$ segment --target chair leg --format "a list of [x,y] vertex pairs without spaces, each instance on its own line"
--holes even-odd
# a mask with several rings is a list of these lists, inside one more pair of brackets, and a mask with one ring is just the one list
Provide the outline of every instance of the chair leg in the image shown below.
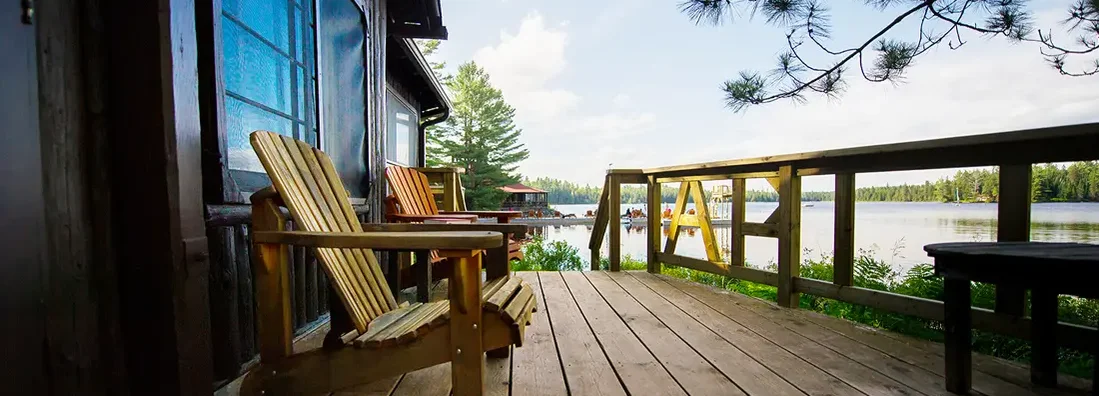
[[330,329],[323,342],[323,347],[327,349],[338,349],[345,346],[342,339],[342,335],[355,329],[349,314],[344,307],[335,290],[331,285],[327,285],[329,289],[327,294],[330,314]]
[[396,251],[385,251],[386,260],[387,280],[392,292],[395,296],[401,292],[401,285],[400,268],[399,253]]
[[429,251],[414,251],[415,258],[415,262],[412,266],[415,278],[416,278],[417,298],[418,301],[424,303],[430,302],[431,293],[432,271],[430,260]]
[[451,334],[452,390],[454,396],[481,395],[484,389],[484,360],[482,336],[481,279],[481,252],[474,252],[470,257],[455,257],[457,261],[449,283],[450,312],[451,316],[450,328]]

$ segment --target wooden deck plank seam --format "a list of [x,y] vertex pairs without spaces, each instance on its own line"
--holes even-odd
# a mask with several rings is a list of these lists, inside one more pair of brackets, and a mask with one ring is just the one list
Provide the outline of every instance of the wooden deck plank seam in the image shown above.
[[[541,277],[544,271],[538,271],[534,273],[539,283],[539,293],[541,298],[542,304],[540,304],[539,310],[544,312],[546,316],[546,322],[549,326],[549,333],[552,337],[554,342],[554,347],[561,370],[566,391],[566,394],[571,395],[571,389],[565,369],[566,365],[565,365],[553,326],[552,318],[548,303],[545,302],[544,289],[541,284]],[[512,393],[511,384],[509,384],[509,394]]]
[[[859,391],[861,393],[866,393],[855,385],[843,380],[809,360],[779,344],[772,341],[767,337],[761,334],[751,327],[742,323],[734,318],[727,315],[704,301],[700,300],[689,293],[684,294],[715,311],[719,314],[740,325],[749,331],[756,334],[769,342],[799,358],[799,359]],[[791,331],[792,333],[804,338],[827,349],[835,352],[840,356],[854,363],[879,373],[900,383],[905,384],[902,379],[895,378],[877,368],[847,357],[843,351],[838,350],[827,344],[803,335],[792,328],[784,324],[772,321],[775,325]],[[906,361],[897,358],[885,352],[871,347],[873,349],[883,353],[888,356],[908,366],[917,366]],[[766,320],[770,319],[750,309],[744,309],[750,313],[761,317]],[[680,290],[676,285],[661,277],[656,277],[660,280]],[[927,396],[927,394],[909,386],[910,390]],[[866,344],[853,340],[864,346]],[[813,323],[814,326],[824,327]],[[753,298],[749,296],[744,296],[747,298]]]
[[[943,373],[933,371],[918,363],[896,356],[894,352],[881,349],[842,332],[820,324],[810,317],[799,312],[793,311],[792,315],[802,318],[812,326],[821,328],[828,332],[835,333],[851,341],[883,354],[904,364],[905,366],[910,367],[929,373],[934,376],[943,377]],[[880,370],[881,369],[856,362],[896,381],[904,383],[901,379],[895,378],[888,373]],[[838,353],[842,356],[847,357],[842,351],[838,350],[824,343],[821,343],[814,339],[807,337],[812,341]],[[782,323],[775,324],[799,334],[801,333]],[[672,282],[662,277],[656,277],[676,288],[681,289]],[[1011,385],[1018,388],[1023,391],[1028,391],[1027,389],[1003,380],[1004,384]],[[976,389],[971,389],[970,392],[976,395],[986,395]],[[739,295],[736,296],[754,300],[754,297]],[[745,309],[757,315],[763,316],[750,309]],[[700,302],[709,307],[713,307],[699,300]],[[685,293],[696,300],[690,293]],[[761,303],[767,303],[766,301],[760,300]],[[844,319],[835,318],[839,321]],[[893,337],[883,336],[892,339]]]
[[[945,378],[944,373],[927,368],[925,365],[896,356],[892,353],[862,341],[843,332],[818,323],[819,318],[815,318],[799,313],[795,313],[795,315],[804,319],[813,325],[823,328],[828,331],[838,334],[843,337],[890,356],[910,366],[916,367],[921,370],[937,376]],[[1031,394],[1036,394],[1033,390],[999,377],[993,373],[986,372],[978,369],[978,365],[974,365],[974,372],[977,372],[989,379],[993,379],[1007,386],[1017,388],[1021,391]],[[894,342],[902,343],[916,350],[934,355],[933,351],[918,347],[888,335],[889,331],[884,331],[875,333]],[[980,385],[976,385],[970,391],[971,394],[983,395],[991,394],[987,392],[982,392],[977,389]],[[1059,389],[1043,389],[1052,392],[1059,392]]]
[[[666,297],[650,287],[642,281],[638,280],[638,283],[647,288],[655,294],[666,301],[677,309],[682,312],[687,316],[692,318],[700,325],[704,328],[716,334],[723,340],[757,363],[764,368],[773,373],[796,389],[802,392],[803,394],[810,395],[811,393],[805,389],[792,382],[788,379],[786,375],[781,374],[777,372],[772,368],[768,365],[751,354],[744,350],[728,339],[721,333],[712,328],[696,318],[671,301],[666,298]],[[702,304],[710,309],[727,318],[729,318],[724,315],[719,311],[708,305]],[[623,271],[631,276],[636,278],[631,271]],[[857,388],[851,387],[860,393],[866,394]],[[768,339],[762,338],[766,341],[773,344],[775,344]],[[830,376],[835,377],[825,371],[821,370]],[[813,367],[818,369],[820,368],[810,363]],[[797,354],[792,354],[802,360]],[[845,384],[850,385],[843,381],[840,381]],[[747,394],[749,392],[744,392]],[[694,297],[687,295],[690,297]]]
[[515,346],[509,346],[509,352],[507,356],[508,362],[508,387],[507,385],[508,392],[508,396],[510,396],[513,394],[514,374],[515,359],[513,358],[515,350]]
[[[569,296],[576,305],[578,311],[583,319],[585,324],[603,353],[603,356],[606,358],[611,370],[615,375],[624,392],[629,396],[630,393],[621,375],[613,363],[614,361],[607,352],[602,342],[597,335],[586,316],[583,309],[580,309],[580,303],[576,298],[568,284],[562,276],[562,283],[569,292]],[[562,275],[558,272],[553,272],[559,276]]]
[[397,381],[392,386],[387,394],[387,396],[393,396],[397,389],[399,389],[401,383],[405,378],[407,374],[408,373],[404,374],[401,374]]
[[[991,364],[997,364],[1016,369],[1029,371],[1029,366],[1019,362],[981,354],[974,354],[973,369],[1004,381],[1023,386],[1011,378],[1005,378],[1003,372],[995,370],[989,370],[989,359],[1000,360]],[[942,348],[934,348],[927,344],[936,342],[889,331],[882,331],[876,333],[919,350],[942,357],[944,352]],[[1059,386],[1066,385],[1084,390],[1091,388],[1090,381],[1067,375],[1063,373],[1058,373]],[[806,313],[797,314],[809,320],[815,319]]]
[[[731,382],[746,395],[750,395],[750,393],[742,386],[730,377],[723,371],[717,368],[717,366],[693,345],[679,334],[673,331],[672,333],[704,360],[713,367],[727,379]],[[641,306],[658,320],[664,326],[671,328],[668,324],[664,322],[664,319],[659,316],[637,298],[626,288],[619,284],[617,279],[610,277],[611,280],[622,289]],[[715,334],[720,338],[731,345],[734,348],[738,350],[746,356],[754,360],[763,367],[788,383],[790,382],[784,377],[763,364],[756,359],[728,341],[728,340],[712,329],[703,325],[704,328]],[[802,392],[804,394],[809,395],[805,391],[790,383],[790,385]],[[680,309],[686,316],[693,318],[693,316],[688,314]],[[668,301],[669,304],[679,309],[675,304]],[[648,288],[644,283],[639,281],[640,284]],[[657,296],[664,297],[654,291],[653,291]],[[622,272],[628,272],[627,270]]]
[[654,359],[670,376],[685,394],[690,394],[680,381],[666,366],[664,363],[651,349],[629,324],[622,317],[622,316],[606,298],[600,290],[592,283],[585,271],[584,278],[593,288],[597,292],[604,302],[619,319],[623,324],[641,344]]

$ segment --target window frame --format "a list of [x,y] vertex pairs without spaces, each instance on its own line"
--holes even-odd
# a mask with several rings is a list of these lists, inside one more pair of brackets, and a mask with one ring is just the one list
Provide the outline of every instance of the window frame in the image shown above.
[[[291,51],[285,51],[234,16],[224,10],[223,0],[213,0],[214,17],[213,35],[215,39],[213,61],[217,70],[217,119],[221,159],[220,164],[222,179],[222,201],[229,203],[246,203],[251,193],[271,185],[270,178],[263,172],[229,168],[228,159],[229,138],[227,129],[228,117],[225,101],[229,97],[290,121],[292,126],[291,133],[293,137],[316,145],[323,141],[317,102],[321,94],[316,62],[317,56],[317,30],[320,24],[317,8],[317,0],[309,0],[301,4],[296,0],[281,0],[287,2],[287,44]],[[241,27],[249,34],[280,55],[286,58],[293,67],[289,73],[290,81],[290,102],[291,113],[282,112],[226,89],[224,65],[225,47],[223,39],[223,18],[227,19]],[[306,20],[312,25],[309,30],[312,40],[311,51],[303,51],[302,60],[296,59],[294,52],[298,43],[294,10],[309,14],[310,18]],[[316,76],[316,80],[299,85],[297,67],[305,68]],[[298,111],[298,89],[307,90],[311,89],[314,95],[301,95],[308,105],[311,101],[313,106],[301,105],[304,113],[294,116]],[[316,128],[315,136],[307,135],[302,126]],[[309,73],[302,73],[309,79]]]
[[[386,144],[384,149],[386,164],[410,167],[420,167],[425,166],[423,160],[420,155],[422,149],[421,144],[419,125],[421,121],[419,111],[390,84],[387,81],[386,88],[386,128],[385,132]],[[389,151],[390,125],[390,116],[392,112],[389,105],[389,97],[394,98],[408,110],[412,118],[412,129],[409,137],[415,149],[410,152],[409,156],[412,160],[410,164],[403,164],[394,160]]]

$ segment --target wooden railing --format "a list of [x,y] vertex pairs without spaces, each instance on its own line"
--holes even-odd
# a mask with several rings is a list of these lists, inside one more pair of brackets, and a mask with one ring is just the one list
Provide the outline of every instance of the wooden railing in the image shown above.
[[427,176],[437,203],[440,210],[447,211],[466,211],[466,204],[464,198],[464,189],[460,180],[460,175],[466,171],[462,168],[450,167],[429,168],[425,167],[413,168],[423,173]]
[[[251,211],[248,205],[207,205],[206,225],[210,256],[209,286],[211,321],[211,344],[215,379],[222,382],[235,378],[258,362],[254,278],[251,249]],[[328,281],[323,270],[319,268],[311,250],[293,246],[289,264],[290,275],[292,323],[296,336],[302,335],[326,321],[331,299]],[[365,220],[365,207],[359,206],[355,210]]]
[[[663,263],[778,287],[778,304],[796,309],[800,292],[932,320],[943,320],[943,302],[854,286],[855,174],[859,173],[985,166],[999,166],[998,241],[1028,241],[1031,213],[1031,164],[1099,159],[1099,123],[1095,123],[893,144],[644,169],[611,169],[607,173],[590,242],[593,271],[598,268],[604,233],[609,232],[609,259],[611,272],[620,270],[621,227],[619,223],[620,184],[647,184],[648,190],[647,271],[659,274]],[[798,276],[801,262],[800,224],[801,208],[801,177],[815,175],[835,175],[834,280],[829,282]],[[1023,316],[1025,299],[1023,290],[997,289],[996,311],[973,307],[973,324],[976,328],[1025,339],[1029,338],[1029,319]],[[733,180],[731,255],[726,262],[715,246],[701,181]],[[778,208],[762,223],[745,221],[745,179],[766,179],[779,195]],[[746,235],[778,239],[777,273],[743,266]],[[680,228],[687,223],[701,228],[708,258],[700,259],[674,254]],[[1058,337],[1066,346],[1091,351],[1098,338],[1096,328],[1060,323]],[[662,183],[681,183],[667,239],[662,247],[660,203]],[[685,213],[687,196],[695,195],[696,215]]]

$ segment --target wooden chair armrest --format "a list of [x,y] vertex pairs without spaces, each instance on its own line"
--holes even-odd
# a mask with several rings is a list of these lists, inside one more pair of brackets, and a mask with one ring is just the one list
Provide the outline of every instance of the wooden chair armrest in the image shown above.
[[388,221],[405,223],[422,222],[430,220],[462,220],[470,222],[476,222],[478,217],[474,215],[451,214],[449,215],[428,215],[406,214],[396,213],[398,214],[387,214]]
[[451,232],[365,232],[361,233],[347,232],[269,231],[254,231],[252,238],[255,243],[281,244],[322,248],[358,248],[384,250],[479,250],[500,247],[503,243],[503,235],[498,232],[477,231]]
[[439,214],[444,216],[457,215],[471,215],[483,218],[496,218],[499,223],[508,223],[511,218],[517,218],[522,216],[522,212],[514,211],[446,211]]
[[524,235],[528,230],[528,226],[523,224],[497,223],[444,224],[399,223],[387,223],[383,224],[375,223],[363,223],[362,226],[364,232],[427,232],[450,231],[492,231],[507,234],[515,234]]

